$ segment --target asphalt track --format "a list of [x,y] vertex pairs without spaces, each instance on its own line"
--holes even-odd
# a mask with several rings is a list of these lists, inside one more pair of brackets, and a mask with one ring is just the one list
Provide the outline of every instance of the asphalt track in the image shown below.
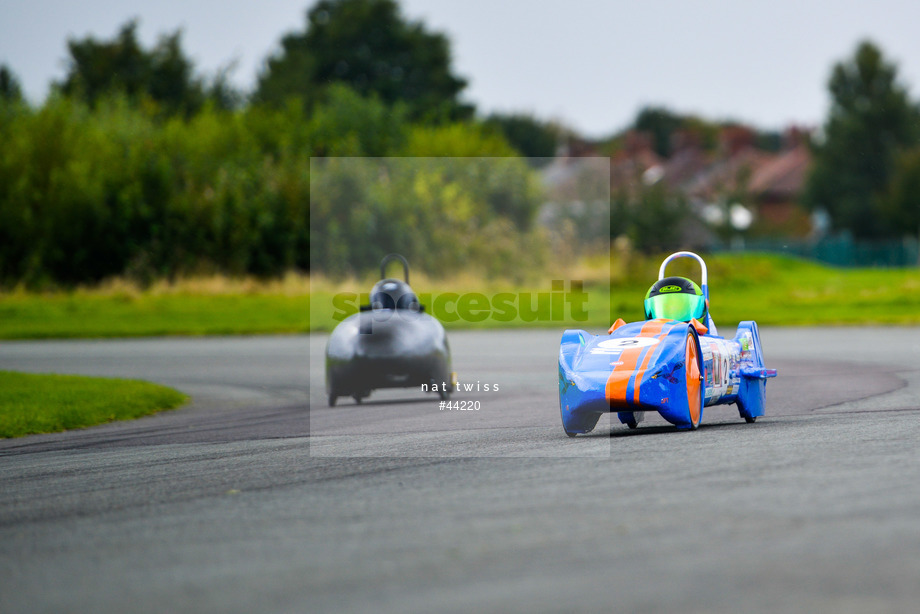
[[360,407],[349,400],[327,409],[321,383],[324,336],[0,343],[0,369],[139,377],[178,387],[194,396],[191,406],[157,416],[69,433],[0,441],[0,612],[546,612],[579,611],[656,612],[915,612],[920,598],[920,422],[920,328],[860,328],[856,329],[763,329],[767,362],[781,371],[768,385],[767,416],[748,426],[732,408],[706,408],[700,430],[682,433],[653,418],[636,431],[603,420],[591,435],[567,438],[559,425],[555,367],[559,331],[451,332],[454,364],[462,383],[497,384],[499,389],[458,394],[454,400],[480,401],[479,411],[440,411],[435,397],[410,390],[376,393]]

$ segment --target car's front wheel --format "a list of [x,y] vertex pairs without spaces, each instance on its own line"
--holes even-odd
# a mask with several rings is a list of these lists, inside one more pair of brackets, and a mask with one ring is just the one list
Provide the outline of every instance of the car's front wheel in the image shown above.
[[691,429],[698,429],[702,414],[704,388],[702,384],[702,357],[698,339],[692,331],[687,334],[685,354],[686,376],[686,389],[688,404],[688,416]]

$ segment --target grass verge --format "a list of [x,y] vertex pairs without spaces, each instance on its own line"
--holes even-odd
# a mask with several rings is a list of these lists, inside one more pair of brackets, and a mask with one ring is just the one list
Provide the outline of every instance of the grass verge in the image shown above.
[[[764,326],[844,325],[884,324],[889,325],[920,325],[920,269],[840,269],[785,256],[754,254],[747,255],[721,254],[706,257],[709,273],[711,313],[718,326],[734,326],[742,320],[753,320]],[[605,328],[619,317],[628,322],[644,319],[643,299],[649,287],[657,278],[661,258],[636,258],[629,262],[611,262],[610,288],[596,280],[584,288],[590,295],[588,320],[580,322],[553,320],[549,315],[549,305],[544,305],[536,321],[498,322],[491,318],[478,322],[445,322],[445,328],[489,328],[498,327]],[[315,330],[329,331],[338,323],[333,306],[334,290],[321,288],[312,294],[311,327]],[[668,275],[682,275],[700,281],[699,267],[695,262],[682,258],[668,267]],[[430,289],[433,295],[450,291],[444,283]],[[548,282],[541,288],[544,292],[550,288]]]
[[[186,335],[300,333],[332,330],[337,323],[334,296],[344,291],[367,293],[375,279],[332,281],[293,275],[277,282],[263,283],[215,278],[168,284],[163,281],[143,291],[119,281],[104,287],[66,292],[34,293],[19,291],[0,293],[0,339],[119,337]],[[742,320],[754,320],[763,325],[795,325],[920,324],[920,269],[838,269],[784,256],[722,254],[708,257],[712,315],[718,325],[731,326]],[[530,321],[519,318],[504,321],[491,315],[475,322],[460,319],[452,322],[427,305],[448,329],[475,328],[545,327],[563,329],[568,327],[603,328],[619,317],[632,322],[643,318],[643,297],[657,276],[660,258],[619,257],[609,263],[609,290],[607,262],[593,263],[564,275],[567,280],[582,279],[590,298],[587,321],[551,317],[549,303],[540,304],[535,295],[551,291],[551,278],[525,285],[508,282],[487,282],[463,276],[437,281],[413,274],[413,286],[422,296],[435,297],[447,293],[480,293],[493,301],[498,293],[531,294],[537,316]],[[681,259],[667,272],[700,279],[695,263]]]
[[228,335],[308,332],[309,296],[293,297],[273,295],[144,295],[128,297],[114,295],[70,294],[39,295],[20,294],[0,299],[0,338],[13,339],[130,337],[177,335]]
[[30,434],[46,433],[86,427],[111,421],[137,418],[164,410],[176,408],[188,399],[186,395],[167,387],[142,381],[65,375],[42,375],[0,371],[0,438],[17,437]]
[[292,275],[276,282],[260,283],[250,280],[232,280],[216,277],[175,283],[159,282],[144,291],[123,281],[115,281],[99,288],[37,293],[19,290],[0,294],[0,339],[87,338],[180,335],[227,335],[307,332],[309,327],[309,282],[307,277]]

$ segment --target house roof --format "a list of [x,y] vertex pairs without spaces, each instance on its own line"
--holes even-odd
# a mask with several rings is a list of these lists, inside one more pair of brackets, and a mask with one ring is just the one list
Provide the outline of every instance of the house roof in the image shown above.
[[[754,132],[744,127],[732,126],[725,128],[720,136],[718,153],[707,153],[693,134],[676,134],[674,151],[669,158],[662,158],[653,151],[650,134],[630,130],[625,136],[622,149],[610,158],[610,187],[612,191],[632,193],[640,189],[643,183],[651,184],[661,181],[670,188],[696,199],[708,202],[738,191],[746,192],[757,201],[794,201],[804,186],[811,162],[811,156],[807,141],[808,130],[793,128],[785,135],[785,149],[779,153],[771,153],[754,147]],[[559,181],[561,168],[557,162],[547,175]]]
[[802,143],[795,147],[777,155],[771,160],[757,169],[753,174],[749,186],[750,192],[756,197],[772,199],[794,199],[800,192],[804,185],[811,162],[811,154],[807,146]]

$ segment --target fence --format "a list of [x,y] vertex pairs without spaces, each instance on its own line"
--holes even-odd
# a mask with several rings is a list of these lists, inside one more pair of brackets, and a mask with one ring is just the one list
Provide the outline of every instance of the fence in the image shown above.
[[846,233],[815,240],[776,239],[749,239],[742,242],[736,240],[732,244],[715,247],[713,252],[728,252],[735,251],[780,253],[805,258],[840,267],[873,267],[884,268],[915,267],[920,266],[920,247],[916,238],[908,236],[901,240],[874,241],[862,240],[855,240]]

